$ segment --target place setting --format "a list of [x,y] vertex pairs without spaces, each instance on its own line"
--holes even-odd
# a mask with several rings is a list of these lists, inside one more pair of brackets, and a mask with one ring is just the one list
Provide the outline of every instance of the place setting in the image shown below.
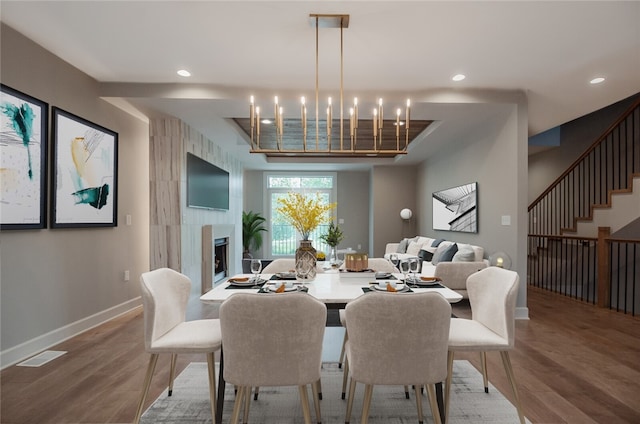
[[363,292],[367,293],[372,291],[386,293],[409,293],[413,292],[408,285],[402,282],[395,280],[381,280],[379,281],[370,282],[368,287],[362,287]]

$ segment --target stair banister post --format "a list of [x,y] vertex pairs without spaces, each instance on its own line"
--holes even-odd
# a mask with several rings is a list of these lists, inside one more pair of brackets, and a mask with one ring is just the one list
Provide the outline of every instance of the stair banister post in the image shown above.
[[609,308],[610,304],[610,263],[610,244],[609,239],[611,230],[610,227],[598,227],[597,258],[598,273],[597,280],[597,290],[598,296],[597,307]]

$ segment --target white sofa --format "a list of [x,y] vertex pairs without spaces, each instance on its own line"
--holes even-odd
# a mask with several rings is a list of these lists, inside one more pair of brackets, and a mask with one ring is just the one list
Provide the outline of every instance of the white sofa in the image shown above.
[[466,280],[468,276],[488,266],[488,261],[484,257],[484,247],[422,236],[417,236],[413,238],[387,244],[384,257],[388,259],[392,253],[396,253],[401,260],[411,257],[423,257],[421,276],[433,276],[441,278],[444,285],[461,294],[464,298],[468,298],[466,286]]

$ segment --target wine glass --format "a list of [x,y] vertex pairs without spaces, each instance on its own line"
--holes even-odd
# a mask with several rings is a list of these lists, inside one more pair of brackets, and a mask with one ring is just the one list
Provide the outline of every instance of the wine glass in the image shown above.
[[254,275],[254,282],[257,283],[260,281],[259,275],[262,269],[262,264],[260,259],[251,259],[250,265],[250,269],[251,271]]
[[410,264],[408,259],[402,259],[399,264],[400,270],[404,276],[404,281],[406,285],[408,282],[407,275],[410,271]]
[[300,283],[299,290],[303,290],[305,286],[304,284],[308,277],[309,272],[310,274],[312,264],[308,261],[301,260],[296,262],[295,266],[295,270],[296,280]]
[[415,282],[416,280],[416,273],[418,272],[419,268],[419,258],[415,257],[409,259],[409,262],[410,270],[412,274],[412,281]]
[[398,268],[399,260],[399,258],[397,254],[395,253],[391,253],[389,257],[390,262],[394,265],[394,267]]

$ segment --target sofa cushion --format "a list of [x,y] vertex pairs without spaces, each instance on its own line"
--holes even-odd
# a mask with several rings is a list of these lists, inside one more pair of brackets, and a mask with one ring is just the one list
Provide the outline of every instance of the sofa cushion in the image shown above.
[[432,243],[431,246],[435,247],[439,247],[440,244],[446,240],[442,238],[437,238],[439,239],[435,239]]
[[406,250],[406,253],[410,255],[418,256],[418,254],[421,249],[422,245],[418,242],[414,241],[410,241]]
[[397,248],[397,253],[406,253],[407,247],[408,247],[409,239],[405,238],[406,239],[401,240]]
[[436,266],[439,262],[450,262],[458,249],[457,244],[452,242],[442,242],[438,247],[438,248],[434,254],[431,263]]
[[452,262],[472,262],[476,260],[476,253],[470,245],[466,244],[458,245],[458,250],[452,258]]
[[430,251],[424,248],[424,245],[423,248],[418,252],[418,256],[423,263],[425,261],[430,263],[433,257],[433,252]]

